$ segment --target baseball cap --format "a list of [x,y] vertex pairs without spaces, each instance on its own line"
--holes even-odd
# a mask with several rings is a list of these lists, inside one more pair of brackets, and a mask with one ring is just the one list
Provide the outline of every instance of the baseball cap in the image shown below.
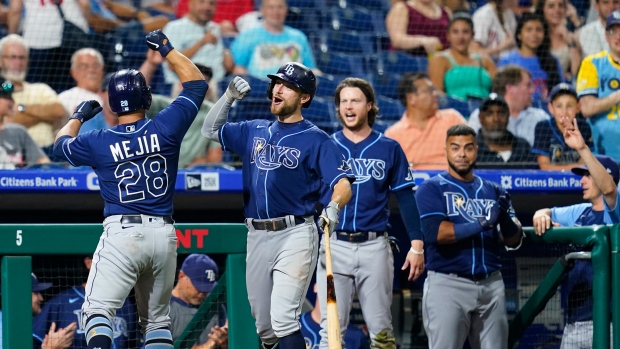
[[114,73],[107,73],[104,77],[102,81],[101,88],[100,88],[102,92],[104,92],[108,91],[109,87],[109,83],[111,78]]
[[[603,155],[595,155],[596,159],[602,164],[609,174],[611,174],[615,183],[618,184],[620,177],[620,171],[617,162],[610,157]],[[579,176],[583,176],[588,170],[586,166],[581,166],[579,167],[575,167],[570,170],[574,173]]]
[[216,280],[218,273],[218,268],[215,262],[209,257],[203,254],[190,254],[185,260],[182,265],[181,270],[184,274],[188,276],[193,286],[200,292],[209,293],[217,284]]
[[555,98],[560,96],[563,95],[570,95],[574,97],[574,98],[578,100],[578,96],[576,91],[574,87],[570,84],[566,83],[559,83],[553,87],[549,94],[549,102],[553,102]]
[[504,99],[503,97],[496,93],[490,93],[488,97],[481,102],[480,107],[480,111],[484,111],[488,109],[489,107],[493,105],[497,105],[506,109],[506,110],[510,110],[507,103]]
[[607,30],[611,27],[615,25],[620,25],[620,10],[614,10],[606,19],[606,25],[605,30]]
[[195,65],[203,75],[207,75],[209,78],[210,80],[213,76],[213,72],[212,68],[198,63],[194,63]]
[[[12,95],[14,91],[14,87],[13,83],[7,80],[5,80],[0,86],[0,98],[3,98],[13,100]],[[1,76],[0,81],[4,80]]]
[[39,282],[35,274],[31,272],[32,284],[32,292],[41,292],[45,290],[50,288],[52,285],[52,283],[49,283]]

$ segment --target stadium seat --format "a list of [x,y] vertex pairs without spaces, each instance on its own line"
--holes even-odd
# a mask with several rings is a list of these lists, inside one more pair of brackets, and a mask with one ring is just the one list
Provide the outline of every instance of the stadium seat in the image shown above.
[[365,8],[369,10],[382,11],[385,15],[389,11],[390,7],[390,1],[382,0],[339,0],[340,6],[343,7],[355,6]]
[[411,72],[426,72],[428,64],[428,57],[416,57],[403,52],[393,51],[388,51],[378,53],[377,72],[378,74],[391,73],[401,74]]
[[399,101],[392,99],[379,95],[377,98],[377,105],[379,109],[380,120],[383,122],[398,121],[402,116],[405,110],[405,109]]
[[340,81],[343,79],[328,75],[329,76],[317,76],[317,90],[315,95],[322,97],[332,98],[335,90]]
[[267,97],[261,98],[246,97],[245,99],[236,101],[230,109],[228,119],[231,122],[236,122],[259,119],[275,120],[275,116],[270,112],[271,101],[266,98]]
[[351,6],[346,8],[334,7],[330,8],[329,12],[330,26],[333,30],[345,30],[363,32],[370,32],[375,31],[373,16],[371,12],[363,8],[355,7]]
[[373,55],[375,52],[374,42],[368,39],[362,40],[360,33],[353,31],[347,31],[331,30],[327,29],[313,34],[311,41],[314,46],[315,52],[328,52],[328,51],[341,53]]
[[445,97],[440,99],[440,109],[447,109],[451,108],[456,110],[463,115],[466,119],[471,115],[468,102],[449,97]]
[[365,67],[365,60],[361,55],[357,55],[329,52],[316,52],[317,67],[324,73],[327,74],[338,75],[355,76],[364,78],[367,74]]
[[400,75],[394,74],[386,74],[382,75],[374,74],[372,80],[373,86],[377,95],[382,95],[392,99],[398,99],[398,93],[397,89],[400,78]]
[[322,13],[318,9],[312,8],[290,7],[288,11],[285,24],[302,31],[306,33],[312,33],[317,31],[323,27],[324,17]]
[[332,100],[326,98],[316,97],[312,100],[309,108],[305,109],[302,109],[302,113],[303,117],[309,120],[327,133],[332,133],[338,127],[339,123],[336,116],[335,110],[335,106]]
[[118,28],[113,32],[110,44],[111,44],[113,49],[109,53],[113,55],[112,59],[115,64],[114,70],[119,70],[125,68],[139,68],[145,59],[148,48],[144,43],[144,38],[146,34],[142,31],[142,27],[137,21],[138,25],[125,25]]

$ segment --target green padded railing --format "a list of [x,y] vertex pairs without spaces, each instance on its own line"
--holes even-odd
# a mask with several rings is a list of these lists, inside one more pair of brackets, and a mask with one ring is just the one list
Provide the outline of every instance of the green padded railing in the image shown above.
[[[69,254],[88,254],[94,252],[102,232],[102,224],[13,224],[0,226],[0,255],[4,256],[2,260],[2,348],[32,348],[31,285],[31,255]],[[197,253],[227,254],[225,276],[227,312],[229,327],[229,349],[252,349],[260,347],[254,320],[251,315],[245,283],[245,261],[247,230],[244,224],[175,224],[178,240],[178,254]]]

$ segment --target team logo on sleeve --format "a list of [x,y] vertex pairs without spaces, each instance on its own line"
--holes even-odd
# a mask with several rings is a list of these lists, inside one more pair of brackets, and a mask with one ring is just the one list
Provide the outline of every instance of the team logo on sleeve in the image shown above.
[[461,193],[449,192],[445,192],[444,196],[446,200],[447,216],[461,216],[470,222],[474,222],[480,217],[485,217],[490,208],[494,203],[495,201],[491,199],[466,199]]
[[253,142],[251,163],[255,163],[258,168],[264,170],[273,170],[283,166],[289,169],[295,169],[298,165],[301,152],[299,149],[289,147],[270,144],[263,138],[259,137],[254,137]]
[[618,79],[614,78],[612,78],[609,82],[608,84],[610,89],[615,90],[617,90],[618,89],[620,85],[620,81]]
[[360,184],[365,182],[373,178],[377,180],[383,180],[385,177],[385,161],[378,159],[371,159],[351,158],[347,160],[343,160],[343,165],[338,169],[346,171],[345,166],[348,168],[351,168],[351,172],[355,175],[356,179],[353,184]]

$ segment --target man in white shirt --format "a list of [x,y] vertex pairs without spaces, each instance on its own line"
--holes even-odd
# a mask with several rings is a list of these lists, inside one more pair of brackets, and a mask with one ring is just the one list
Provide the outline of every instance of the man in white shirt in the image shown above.
[[605,34],[606,18],[615,10],[620,9],[620,0],[596,0],[594,7],[598,12],[598,19],[583,26],[579,31],[579,39],[582,49],[584,57],[597,53],[604,50],[609,50],[609,46],[605,38]]
[[[535,134],[535,126],[539,121],[548,119],[549,115],[542,109],[531,107],[534,90],[534,86],[532,82],[531,74],[525,69],[515,65],[506,65],[498,70],[492,84],[492,91],[502,96],[507,103],[509,107],[510,116],[507,129],[515,136],[523,138],[532,146],[534,142]],[[468,123],[477,133],[480,128],[479,108],[471,113]]]

